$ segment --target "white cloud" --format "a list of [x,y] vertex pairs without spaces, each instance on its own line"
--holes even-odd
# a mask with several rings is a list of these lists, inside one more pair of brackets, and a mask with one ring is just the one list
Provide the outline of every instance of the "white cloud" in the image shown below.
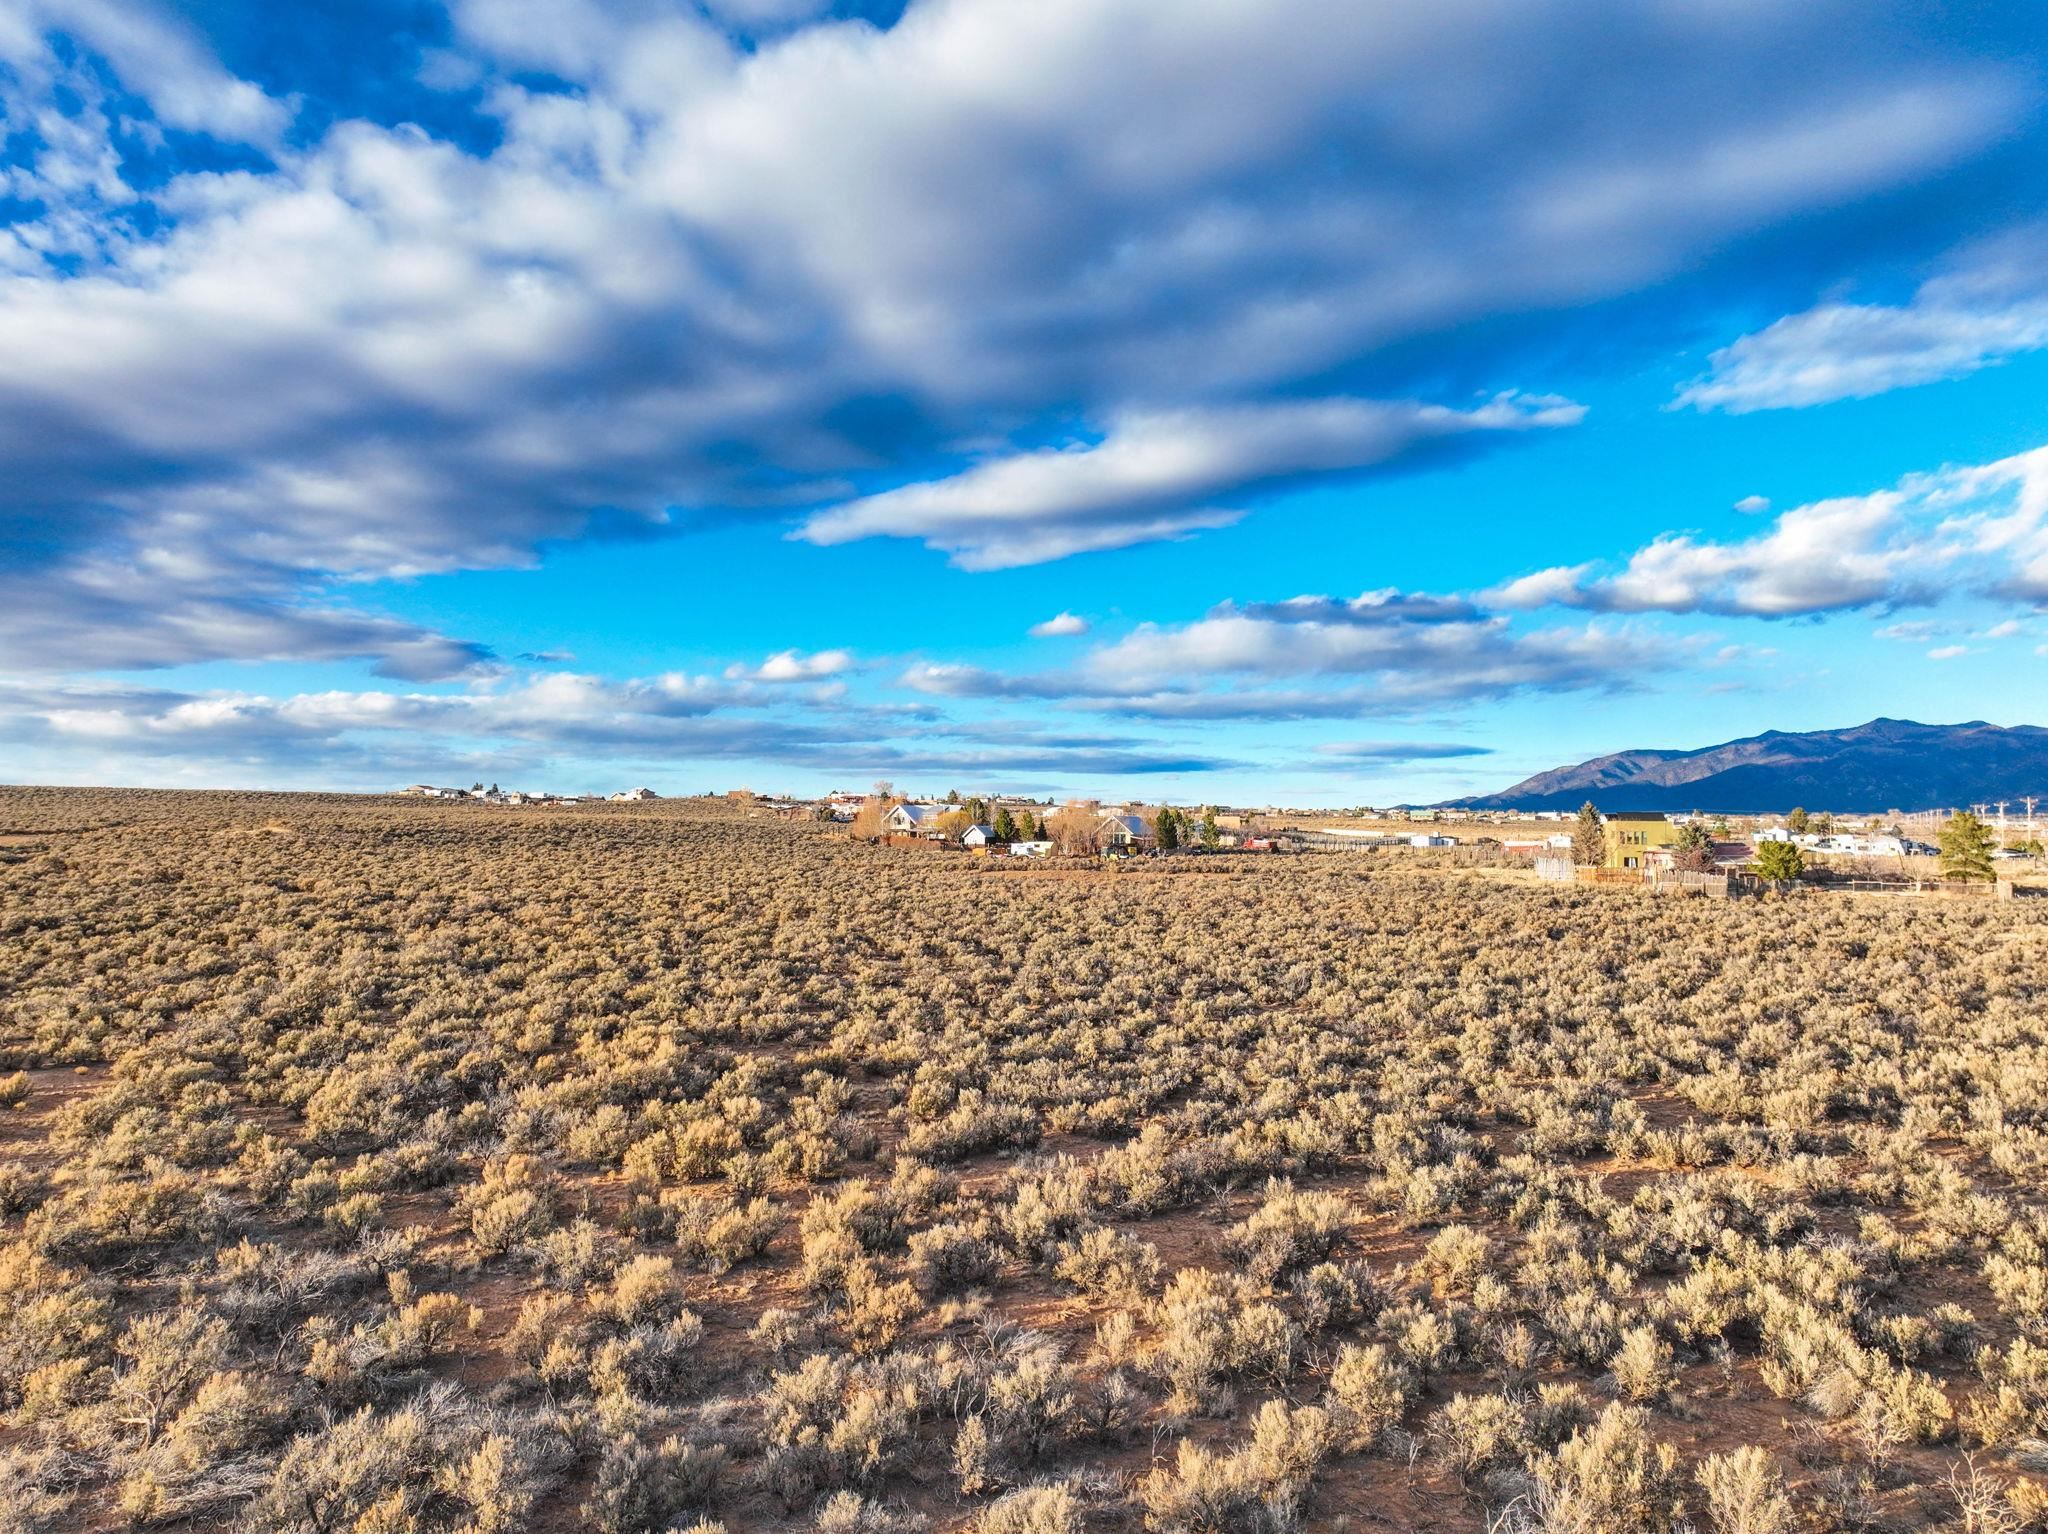
[[1322,675],[1373,677],[1378,696],[1386,706],[1504,695],[1520,691],[1626,687],[1674,662],[1675,652],[1668,642],[1634,629],[1593,624],[1516,633],[1502,617],[1472,622],[1382,626],[1280,622],[1230,614],[1179,626],[1142,625],[1126,638],[1092,652],[1082,670],[1088,680],[1140,690],[1205,678],[1235,675],[1270,679]]
[[231,142],[274,147],[290,117],[289,107],[221,67],[202,39],[169,8],[141,0],[18,0],[17,28],[0,28],[0,58],[17,65],[42,65],[39,32],[66,31],[109,62],[124,84],[144,98],[163,123]]
[[1733,413],[1818,404],[1963,376],[2015,355],[2048,347],[2048,230],[2019,231],[1957,255],[1945,271],[1922,284],[1907,303],[1894,305],[1830,302],[1785,318],[1712,354],[1708,372],[1679,392],[1678,404]]
[[1927,653],[1928,658],[1937,661],[1945,661],[1961,657],[1970,653],[1968,645],[1953,644],[1930,649]]
[[1751,494],[1740,499],[1734,503],[1734,510],[1745,515],[1759,515],[1769,510],[1772,504],[1769,498],[1758,494]]
[[1673,612],[1780,618],[1872,607],[1926,606],[1957,590],[2030,603],[2048,602],[2048,446],[1988,464],[1911,475],[1889,490],[1816,502],[1782,513],[1765,532],[1744,540],[1714,541],[1683,533],[1664,534],[1637,551],[1616,571],[1594,563],[1552,568],[1507,582],[1485,596],[1496,605],[1520,609],[1561,605],[1606,612]]
[[1337,398],[1238,406],[1129,411],[1114,419],[1100,441],[993,458],[947,479],[903,486],[819,512],[805,523],[801,537],[831,545],[878,535],[915,537],[950,553],[964,569],[991,569],[1052,560],[1077,552],[1178,536],[1235,522],[1244,510],[1215,504],[1302,480],[1396,463],[1409,454],[1459,438],[1576,424],[1584,409],[1568,401],[1505,397],[1461,412],[1425,404]]
[[1064,610],[1053,617],[1031,626],[1028,633],[1033,637],[1069,637],[1088,633],[1090,625],[1086,619]]
[[973,665],[951,662],[919,662],[909,667],[897,681],[900,686],[929,696],[955,698],[1008,698],[1053,699],[1068,698],[1085,689],[1081,682],[1066,674],[1006,674]]
[[1876,630],[1876,638],[1907,643],[1924,643],[1944,631],[1947,625],[1931,620],[1909,620],[1888,624]]
[[725,675],[729,679],[771,683],[784,683],[818,681],[839,675],[853,668],[854,658],[850,651],[842,649],[823,650],[808,655],[790,648],[770,656],[758,665],[751,667],[737,663],[726,668]]

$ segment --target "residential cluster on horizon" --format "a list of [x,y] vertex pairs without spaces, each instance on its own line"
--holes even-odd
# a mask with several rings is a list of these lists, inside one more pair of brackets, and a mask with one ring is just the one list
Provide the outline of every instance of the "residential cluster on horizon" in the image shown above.
[[530,806],[609,802],[634,802],[655,800],[660,797],[653,789],[641,786],[604,795],[593,793],[575,795],[502,789],[495,782],[487,787],[479,782],[468,788],[413,784],[396,791],[399,797],[445,800],[464,800],[506,806]]

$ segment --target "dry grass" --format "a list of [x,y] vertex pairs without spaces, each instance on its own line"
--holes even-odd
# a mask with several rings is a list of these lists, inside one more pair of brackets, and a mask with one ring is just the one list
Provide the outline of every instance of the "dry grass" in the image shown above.
[[995,877],[698,802],[531,812],[336,798],[5,790],[0,817],[0,1529],[235,1526],[254,1531],[1152,1529],[1760,1530],[2041,1526],[2048,1411],[2048,904],[1721,903],[1509,882],[1475,871],[1334,857],[1236,861],[1228,877]]

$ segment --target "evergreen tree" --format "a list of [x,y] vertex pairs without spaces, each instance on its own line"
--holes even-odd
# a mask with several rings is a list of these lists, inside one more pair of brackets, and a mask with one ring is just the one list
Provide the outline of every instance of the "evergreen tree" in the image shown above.
[[1176,850],[1180,844],[1180,822],[1178,812],[1171,807],[1161,809],[1155,820],[1155,838],[1158,849],[1162,851]]
[[1802,807],[1795,807],[1788,816],[1786,822],[1787,830],[1796,835],[1809,833],[1810,828],[1810,819],[1806,810]]
[[1962,812],[1951,818],[1939,832],[1940,866],[1944,878],[1962,881],[1990,881],[1996,878],[1991,859],[1995,841],[1991,828],[1972,812]]
[[1800,877],[1804,870],[1803,856],[1795,843],[1772,841],[1763,843],[1758,847],[1755,862],[1756,871],[1763,878],[1774,881],[1794,880]]
[[997,840],[1007,843],[1018,839],[1016,824],[1007,806],[998,809],[993,826],[993,830]]
[[1572,835],[1572,853],[1574,863],[1580,866],[1598,866],[1605,861],[1605,835],[1599,813],[1592,801],[1587,801],[1580,808]]
[[1681,870],[1695,872],[1711,872],[1714,866],[1713,846],[1712,839],[1705,827],[1695,821],[1683,827],[1673,850],[1674,866]]
[[1213,807],[1204,806],[1200,824],[1200,838],[1202,846],[1207,850],[1214,851],[1220,847],[1220,834]]
[[964,807],[971,824],[982,824],[988,822],[989,814],[987,801],[977,796],[970,796],[965,800]]

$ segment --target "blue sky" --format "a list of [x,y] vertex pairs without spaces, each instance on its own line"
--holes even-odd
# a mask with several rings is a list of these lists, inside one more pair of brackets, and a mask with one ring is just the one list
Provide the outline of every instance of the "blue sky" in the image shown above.
[[1246,4],[993,0],[827,7],[804,0],[387,0],[315,12],[236,1],[22,0],[0,30],[0,780],[351,788],[482,778],[542,789],[909,786],[1242,802],[1379,803],[1477,792],[1589,754],[1896,717],[2038,723],[2048,618],[2048,23],[2029,5],[1512,3]]

